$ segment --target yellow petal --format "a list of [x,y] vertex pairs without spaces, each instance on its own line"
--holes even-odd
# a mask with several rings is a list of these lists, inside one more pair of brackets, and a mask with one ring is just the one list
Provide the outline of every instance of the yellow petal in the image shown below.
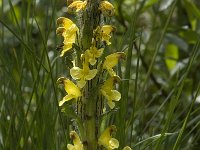
[[96,56],[97,58],[101,57],[102,53],[103,55],[104,48],[101,48],[97,50]]
[[111,77],[104,82],[101,88],[103,90],[107,92],[113,90],[113,85],[121,80],[120,79],[118,76],[114,76],[112,77]]
[[62,35],[66,30],[66,28],[62,27],[58,27],[56,30],[56,34],[61,34]]
[[91,58],[90,57],[89,62],[91,65],[95,65],[97,61],[95,58]]
[[66,102],[74,98],[76,98],[76,96],[71,94],[69,95],[67,95],[63,98],[64,99],[59,102],[59,106],[61,106]]
[[100,8],[99,8],[102,12],[104,14],[108,16],[112,16],[114,13],[114,8],[112,4],[107,1],[101,1],[100,6]]
[[86,81],[82,79],[83,80],[79,80],[77,83],[78,87],[83,88],[85,86],[86,82]]
[[103,53],[104,48],[97,49],[95,46],[92,46],[92,48],[91,46],[89,50],[86,50],[85,54],[87,54],[84,56],[88,57],[89,62],[91,65],[95,65],[97,61],[96,58],[99,58]]
[[61,34],[64,38],[64,42],[63,42],[64,44],[63,49],[60,56],[63,56],[66,52],[72,48],[73,42],[74,44],[76,40],[76,36],[78,29],[78,28],[70,19],[63,17],[61,17],[57,19],[57,23],[59,26],[56,31],[57,34]]
[[[101,135],[98,140],[98,144],[103,146],[108,149],[110,149],[110,145],[114,145],[116,144],[113,144],[113,141],[111,136],[114,131],[116,131],[116,126],[112,125],[111,126],[105,129]],[[109,142],[111,139],[111,144]],[[115,140],[114,142],[115,143]]]
[[65,28],[67,29],[71,27],[74,23],[69,19],[64,17],[59,17],[57,20],[57,25],[61,25]]
[[112,109],[115,107],[115,103],[111,101],[107,101],[107,103],[111,110]]
[[76,80],[77,79],[78,79],[82,78],[83,74],[82,68],[81,70],[79,67],[74,67],[70,69],[70,74],[72,77],[72,78]]
[[117,64],[120,58],[121,59],[125,59],[125,55],[126,57],[125,53],[121,52],[116,52],[118,53],[115,53],[108,55],[105,59],[103,66],[103,68],[112,68],[117,65]]
[[60,57],[64,56],[64,54],[72,48],[73,43],[66,43],[68,44],[64,44],[63,49],[61,52]]
[[67,144],[67,146],[68,150],[76,150],[74,146],[71,144]]
[[57,82],[61,84],[64,84],[65,91],[69,94],[67,95],[74,95],[75,97],[76,98],[80,96],[81,96],[81,91],[80,90],[73,82],[66,78],[62,77],[58,79]]
[[89,72],[85,77],[86,80],[90,80],[94,78],[95,77],[97,73],[97,69],[91,69],[93,70],[89,70]]
[[79,1],[75,1],[71,3],[68,7],[68,11],[71,12],[76,11],[77,12],[81,10],[84,10],[87,4],[87,1],[83,1],[85,2],[81,1],[77,0]]
[[119,101],[121,98],[121,93],[116,90],[111,90],[111,92],[110,99],[114,101]]
[[115,31],[115,28],[113,26],[109,25],[103,25],[101,28],[102,32],[109,35],[111,32]]
[[71,131],[70,133],[70,137],[72,140],[74,145],[68,144],[67,147],[69,150],[83,150],[83,145],[78,135],[75,131]]
[[128,146],[127,146],[122,149],[124,150],[133,150]]
[[109,148],[114,149],[119,147],[119,143],[117,139],[113,138],[112,137],[109,141]]

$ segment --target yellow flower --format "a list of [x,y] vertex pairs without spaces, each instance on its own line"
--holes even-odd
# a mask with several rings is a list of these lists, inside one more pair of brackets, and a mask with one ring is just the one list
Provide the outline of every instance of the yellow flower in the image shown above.
[[112,137],[112,133],[116,131],[116,127],[115,125],[111,125],[111,126],[105,129],[101,135],[98,140],[98,144],[104,146],[106,149],[111,150],[119,147],[119,143],[117,139],[113,138]]
[[96,40],[98,40],[105,41],[107,45],[109,45],[112,43],[109,41],[111,37],[110,33],[111,35],[111,32],[115,31],[115,28],[110,25],[105,25],[100,27],[99,25],[96,29],[95,32],[96,36],[95,34],[96,38]]
[[64,77],[60,77],[57,81],[57,83],[65,85],[64,86],[65,91],[69,94],[67,95],[59,102],[59,106],[62,106],[65,102],[70,100],[74,98],[76,99],[77,98],[81,96],[81,92],[79,88],[71,81],[68,79]]
[[133,150],[128,146],[127,146],[122,149],[124,150]]
[[114,84],[120,81],[120,78],[118,76],[114,76],[110,78],[105,81],[101,87],[100,92],[101,90],[102,95],[105,96],[106,100],[107,98],[107,103],[110,108],[113,109],[115,107],[115,103],[112,101],[119,101],[121,99],[121,95],[119,91],[118,93],[118,91],[113,89],[114,88]]
[[108,16],[113,16],[114,12],[114,8],[112,4],[107,1],[101,1],[99,9],[103,12],[102,13]]
[[97,49],[95,46],[92,46],[92,48],[91,46],[89,50],[86,50],[86,55],[88,58],[88,60],[91,65],[95,65],[97,61],[96,58],[102,57],[100,56],[103,54],[104,48]]
[[83,145],[78,135],[75,131],[71,131],[70,133],[70,137],[73,141],[73,144],[75,145],[69,144],[67,146],[68,150],[84,150]]
[[64,38],[63,45],[64,43],[63,49],[60,56],[63,56],[65,53],[66,52],[72,48],[73,43],[75,43],[76,37],[76,32],[78,31],[78,27],[69,19],[64,17],[61,17],[57,19],[57,23],[59,26],[56,31],[57,34],[61,34]]
[[78,0],[73,2],[68,6],[68,11],[71,12],[72,12],[76,11],[77,12],[81,10],[84,10],[87,4],[87,1],[82,1]]
[[78,87],[83,88],[85,86],[86,82],[86,80],[90,80],[94,78],[95,77],[97,73],[97,69],[94,69],[90,70],[89,65],[87,62],[84,62],[83,65],[83,69],[81,69],[78,67],[74,67],[70,69],[70,75],[71,75],[73,79],[78,80],[76,79],[80,80],[77,82]]
[[125,53],[121,52],[119,52],[111,54],[106,57],[104,62],[103,65],[103,69],[106,69],[110,75],[111,76],[115,76],[116,74],[112,68],[117,65],[117,64],[120,58],[121,59],[125,59],[126,57]]

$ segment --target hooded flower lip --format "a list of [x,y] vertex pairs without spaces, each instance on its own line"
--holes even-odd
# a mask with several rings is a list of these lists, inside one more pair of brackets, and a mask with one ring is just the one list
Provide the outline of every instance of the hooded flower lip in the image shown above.
[[115,28],[113,26],[109,25],[104,25],[100,27],[100,26],[97,27],[95,31],[96,40],[98,40],[105,41],[107,45],[109,45],[112,43],[109,41],[111,37],[110,33],[111,35],[111,32],[115,31]]
[[87,6],[87,1],[82,1],[78,0],[73,2],[68,6],[68,11],[71,12],[75,12],[73,11],[78,12],[81,10],[85,10],[86,4]]
[[126,57],[125,53],[121,52],[119,52],[111,54],[106,57],[105,56],[105,60],[103,64],[103,69],[106,69],[110,75],[111,76],[116,76],[116,74],[113,69],[113,67],[117,65],[120,58],[121,59],[125,59]]
[[66,90],[67,94],[59,103],[59,106],[62,106],[65,102],[70,100],[74,98],[76,99],[77,98],[81,96],[81,92],[79,88],[71,81],[68,79],[64,77],[60,77],[59,79],[58,77],[57,83],[59,84],[63,84],[64,86],[65,92]]
[[57,25],[59,26],[56,31],[57,34],[61,34],[62,35],[64,39],[63,44],[64,44],[63,49],[60,56],[62,56],[68,51],[72,48],[73,43],[75,43],[76,39],[76,34],[78,30],[78,28],[70,19],[63,17],[59,17],[57,20]]
[[105,96],[106,100],[107,98],[107,103],[110,108],[113,109],[115,107],[115,103],[112,101],[119,101],[121,98],[121,93],[116,90],[114,90],[114,84],[120,81],[120,78],[118,76],[114,76],[112,77],[111,77],[105,81],[101,87],[100,92],[101,90],[102,95]]
[[114,8],[112,4],[107,1],[101,1],[100,3],[100,7],[99,8],[102,12],[104,15],[110,16],[110,17],[114,15]]
[[70,75],[71,75],[73,79],[78,80],[77,83],[78,87],[83,88],[85,86],[86,82],[86,80],[90,80],[94,78],[95,77],[97,73],[97,69],[94,69],[90,70],[89,65],[89,63],[85,62],[83,64],[83,69],[82,69],[78,67],[74,67],[70,69]]
[[95,65],[97,61],[96,58],[102,57],[100,56],[103,54],[104,48],[97,49],[95,46],[91,46],[90,49],[86,50],[86,55],[88,58],[88,60],[91,65]]
[[119,147],[119,143],[117,139],[113,138],[112,137],[112,133],[115,132],[117,131],[115,130],[117,130],[115,125],[111,125],[111,126],[105,129],[101,135],[98,140],[98,144],[104,146],[106,149],[111,150]]
[[73,141],[73,144],[75,145],[69,144],[67,146],[68,150],[84,150],[83,147],[83,145],[78,135],[75,131],[71,131],[70,133],[70,137]]

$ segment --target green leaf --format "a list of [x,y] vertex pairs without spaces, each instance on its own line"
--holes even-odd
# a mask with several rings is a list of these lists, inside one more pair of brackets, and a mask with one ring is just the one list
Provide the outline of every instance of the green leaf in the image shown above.
[[169,70],[169,71],[173,70],[177,63],[177,59],[179,58],[179,52],[178,47],[174,44],[168,44],[166,47],[165,56],[166,60],[165,58],[165,62]]
[[192,44],[196,43],[196,42],[199,38],[199,37],[198,33],[192,30],[186,29],[188,30],[181,30],[179,33],[179,35],[189,43]]
[[196,27],[197,22],[197,18],[200,19],[200,11],[192,1],[184,0],[183,3],[184,6],[187,12],[189,20],[190,20],[190,24],[192,25],[192,29],[195,29]]

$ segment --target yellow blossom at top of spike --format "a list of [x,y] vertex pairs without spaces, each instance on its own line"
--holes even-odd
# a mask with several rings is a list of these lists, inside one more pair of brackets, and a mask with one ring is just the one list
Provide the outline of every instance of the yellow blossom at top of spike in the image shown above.
[[74,145],[70,144],[67,145],[68,150],[84,150],[83,145],[78,135],[75,131],[71,131],[70,133],[70,137],[72,140]]
[[87,1],[82,1],[78,0],[73,2],[68,6],[68,11],[71,12],[72,12],[76,11],[77,12],[81,10],[84,10],[87,4]]
[[116,126],[112,125],[111,126],[105,129],[101,135],[98,140],[98,144],[103,146],[108,150],[110,150],[115,149],[119,147],[119,143],[117,139],[113,138],[112,137],[112,133],[115,132],[116,132]]
[[64,44],[63,49],[60,56],[63,56],[66,52],[72,48],[73,43],[75,43],[76,39],[76,32],[78,31],[78,27],[69,19],[64,17],[60,17],[57,19],[57,23],[59,26],[56,31],[57,34],[61,34],[62,35],[64,39],[63,44]]
[[77,85],[81,88],[83,88],[85,86],[86,82],[86,80],[90,80],[94,78],[95,77],[97,73],[97,69],[94,69],[90,70],[89,65],[89,63],[85,62],[83,64],[83,69],[82,69],[78,67],[74,67],[70,69],[70,75],[71,75],[73,79],[77,80],[78,78]]
[[128,146],[127,146],[122,149],[124,150],[133,150]]
[[103,14],[107,15],[108,16],[113,16],[114,12],[114,8],[112,4],[107,1],[101,1],[100,3],[100,7],[99,8]]
[[95,46],[91,46],[90,49],[86,50],[86,57],[89,57],[87,58],[89,62],[91,65],[95,65],[97,61],[96,58],[102,57],[100,56],[103,54],[104,48],[97,49]]
[[65,102],[70,100],[74,98],[77,98],[81,96],[81,92],[79,88],[71,81],[68,79],[64,77],[60,77],[57,81],[57,83],[65,85],[64,86],[65,91],[68,93],[59,103],[59,106],[62,106]]
[[109,41],[111,37],[110,33],[111,35],[111,32],[115,31],[115,28],[113,26],[109,25],[104,25],[100,27],[100,26],[97,27],[95,31],[96,40],[98,40],[105,41],[107,45],[109,45],[112,43]]
[[105,60],[103,64],[103,69],[106,69],[110,75],[111,76],[115,76],[116,74],[113,69],[114,66],[116,66],[120,58],[121,59],[125,59],[126,57],[125,53],[121,52],[116,52],[118,53],[109,54],[111,55],[106,56]]
[[107,103],[110,108],[113,109],[115,107],[115,103],[112,101],[119,101],[121,99],[121,95],[120,92],[119,92],[116,90],[114,90],[114,84],[120,81],[120,78],[118,76],[114,76],[112,77],[111,77],[105,81],[101,87],[100,92],[101,90],[102,95],[105,96],[106,100],[107,98]]

